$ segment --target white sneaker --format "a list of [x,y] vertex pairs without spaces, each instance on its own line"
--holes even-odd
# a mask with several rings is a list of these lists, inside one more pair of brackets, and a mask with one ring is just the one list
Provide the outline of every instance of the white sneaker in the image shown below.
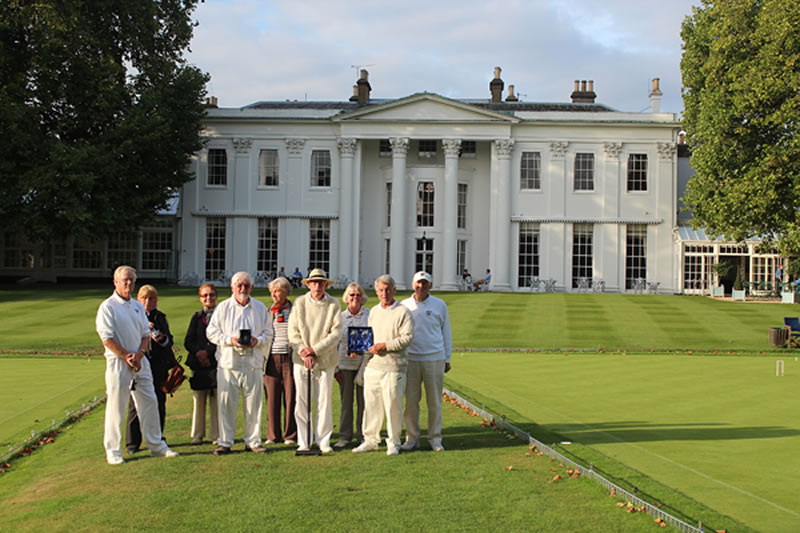
[[376,451],[378,450],[378,446],[374,445],[364,442],[352,450],[352,453],[362,453]]
[[444,451],[444,448],[439,440],[435,440],[430,442],[431,449],[434,451],[439,452]]
[[151,451],[150,454],[153,457],[178,457],[179,453],[167,447],[162,450],[155,452]]
[[291,439],[286,439],[285,441],[284,439],[284,444],[287,445],[296,445],[296,441]]
[[419,443],[415,440],[407,440],[401,445],[401,449],[404,451],[410,451],[417,448]]
[[387,456],[394,456],[399,455],[400,451],[400,448],[394,445],[388,445],[387,448]]
[[107,457],[107,461],[109,465],[120,465],[126,462],[125,461],[120,455],[110,455],[108,456]]
[[333,448],[329,446],[330,447],[320,448],[321,453],[325,455],[330,454],[331,454],[334,452]]
[[334,447],[338,448],[342,448],[346,447],[349,443],[349,442],[344,440],[340,440],[334,444]]

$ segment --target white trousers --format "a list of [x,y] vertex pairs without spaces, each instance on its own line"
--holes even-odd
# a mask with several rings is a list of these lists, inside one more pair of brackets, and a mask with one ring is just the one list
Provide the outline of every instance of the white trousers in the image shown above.
[[[142,357],[142,366],[139,372],[135,372],[127,363],[118,357],[106,358],[105,382],[107,395],[104,430],[104,445],[107,457],[122,456],[122,435],[130,397],[132,396],[139,418],[143,441],[152,453],[160,453],[168,447],[162,438],[158,408],[150,365],[146,357]],[[135,379],[135,390],[131,391],[131,386]]]
[[444,372],[444,360],[428,361],[414,361],[408,360],[408,364],[404,418],[406,429],[406,439],[410,442],[417,442],[420,435],[420,410],[419,406],[422,394],[422,385],[424,384],[427,408],[428,428],[428,439],[431,444],[441,444],[442,420],[441,410]]
[[243,407],[245,422],[245,431],[243,438],[246,445],[251,448],[261,446],[261,424],[263,400],[262,388],[263,384],[262,378],[263,374],[262,370],[255,368],[241,371],[224,368],[218,368],[217,398],[219,422],[219,435],[218,442],[219,446],[232,447],[234,440],[239,399],[240,393],[243,397]]
[[310,407],[308,403],[308,372],[303,365],[293,364],[293,373],[296,393],[295,400],[295,416],[297,427],[297,441],[299,449],[309,449],[312,443],[316,442],[321,450],[327,450],[331,449],[330,442],[333,431],[332,406],[333,380],[336,368],[324,369],[314,369],[311,373],[311,389],[312,402],[316,399],[317,413],[315,423],[312,423],[312,432],[309,436],[308,425]]
[[380,433],[385,413],[388,436],[386,440],[387,446],[399,447],[402,428],[403,402],[403,396],[406,385],[406,371],[380,371],[367,367],[364,373],[364,401],[365,405],[363,423],[364,441],[372,446],[377,446],[380,442]]
[[213,442],[218,440],[219,425],[218,418],[217,393],[216,389],[208,389],[204,390],[193,390],[193,409],[191,433],[192,440],[201,440],[205,438],[206,403],[208,403],[209,421],[209,440]]

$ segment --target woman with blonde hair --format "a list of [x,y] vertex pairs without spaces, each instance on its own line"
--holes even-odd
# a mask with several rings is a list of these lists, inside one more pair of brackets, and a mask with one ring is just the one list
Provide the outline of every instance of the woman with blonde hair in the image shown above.
[[353,282],[348,285],[343,294],[342,299],[347,306],[341,314],[342,320],[342,335],[338,346],[339,360],[337,371],[337,380],[340,386],[341,408],[339,427],[339,439],[335,447],[342,448],[348,445],[354,438],[353,428],[354,416],[353,407],[354,399],[356,403],[356,438],[359,443],[363,440],[362,427],[364,404],[363,381],[360,385],[356,383],[356,376],[365,358],[361,353],[349,352],[348,347],[348,335],[350,327],[368,327],[369,309],[363,306],[368,297],[360,284]]
[[[292,350],[289,344],[288,331],[288,323],[293,303],[287,299],[293,288],[286,277],[277,277],[267,286],[274,304],[269,309],[273,328],[274,336],[265,370],[264,383],[267,411],[267,445],[283,441],[287,445],[296,444],[297,430],[295,415],[295,385],[293,375]],[[281,425],[281,405],[284,409],[284,425]]]

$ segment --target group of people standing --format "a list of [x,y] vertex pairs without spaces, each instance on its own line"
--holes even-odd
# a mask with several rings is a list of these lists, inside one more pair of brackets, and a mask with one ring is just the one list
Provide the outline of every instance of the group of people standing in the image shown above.
[[[297,445],[298,452],[307,452],[316,446],[323,455],[354,444],[353,454],[378,450],[384,417],[387,431],[386,448],[388,456],[420,447],[419,403],[424,385],[428,411],[428,443],[432,450],[442,451],[441,406],[444,373],[449,372],[452,341],[447,304],[430,294],[432,280],[430,274],[418,271],[412,279],[414,294],[402,302],[395,301],[396,283],[388,274],[375,279],[374,288],[380,302],[371,309],[366,307],[367,295],[358,283],[349,284],[342,297],[346,309],[326,291],[333,283],[322,269],[313,269],[302,282],[309,290],[293,302],[288,300],[293,285],[284,277],[278,277],[269,284],[271,307],[252,297],[253,281],[247,272],[238,272],[231,280],[232,296],[218,304],[215,285],[203,284],[198,293],[203,308],[193,315],[185,338],[188,365],[192,370],[193,407],[191,444],[204,442],[206,411],[210,414],[208,438],[216,445],[214,455],[228,455],[233,447],[239,398],[243,397],[245,451],[265,453],[265,444]],[[162,437],[166,395],[159,396],[159,384],[167,374],[151,363],[159,349],[171,349],[172,339],[165,316],[155,309],[157,295],[136,301],[131,298],[136,278],[135,269],[123,265],[114,272],[115,293],[101,304],[97,316],[97,330],[105,348],[107,402],[104,443],[109,464],[123,464],[121,452],[122,419],[126,405],[137,415],[144,441],[153,456],[177,456]],[[333,433],[332,400],[334,379],[339,383],[341,406],[338,441],[331,445]],[[363,350],[353,348],[348,339],[353,327],[372,335]],[[262,443],[261,425],[264,387],[267,413],[266,441]],[[127,451],[137,451],[131,440],[132,433],[129,422]],[[406,427],[406,441],[401,443],[403,421]]]

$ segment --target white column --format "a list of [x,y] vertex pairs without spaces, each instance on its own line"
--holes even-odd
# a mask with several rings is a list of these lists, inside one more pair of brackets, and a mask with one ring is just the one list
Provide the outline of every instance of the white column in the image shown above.
[[409,142],[408,138],[390,138],[392,149],[392,192],[390,246],[390,274],[394,279],[398,289],[405,289],[407,283],[405,270],[406,254],[406,223],[408,216],[406,212],[406,159]]
[[622,190],[624,190],[624,177],[621,172],[620,157],[623,147],[623,143],[613,142],[605,142],[604,145],[605,154],[604,171],[600,176],[603,184],[603,216],[609,218],[615,218],[620,216],[620,195]]
[[442,144],[445,155],[443,228],[442,259],[442,278],[437,284],[435,279],[434,283],[444,290],[457,290],[458,286],[456,269],[457,255],[457,219],[458,185],[458,159],[461,146],[461,139],[443,139]]
[[492,266],[492,274],[491,291],[511,291],[510,271],[511,207],[511,164],[510,157],[514,142],[514,139],[497,139],[494,143],[494,149],[496,160],[496,174],[491,176],[492,188],[492,194],[495,206],[494,215],[495,230],[492,235],[495,240],[494,255],[490,260]]
[[[227,246],[230,262],[226,263],[226,269],[231,272],[244,271],[253,272],[256,267],[256,260],[255,251],[257,244],[251,232],[252,219],[235,215],[227,229],[233,233],[229,235],[228,242],[235,244]],[[235,213],[249,213],[251,209],[252,196],[255,189],[255,182],[250,171],[252,138],[233,138],[233,144],[236,153],[234,173],[232,185],[233,189],[233,209]]]
[[337,141],[340,153],[340,177],[341,181],[340,188],[338,246],[338,275],[342,275],[354,280],[352,267],[353,230],[357,213],[354,202],[355,194],[353,187],[353,167],[354,155],[357,143],[356,139],[339,137]]

